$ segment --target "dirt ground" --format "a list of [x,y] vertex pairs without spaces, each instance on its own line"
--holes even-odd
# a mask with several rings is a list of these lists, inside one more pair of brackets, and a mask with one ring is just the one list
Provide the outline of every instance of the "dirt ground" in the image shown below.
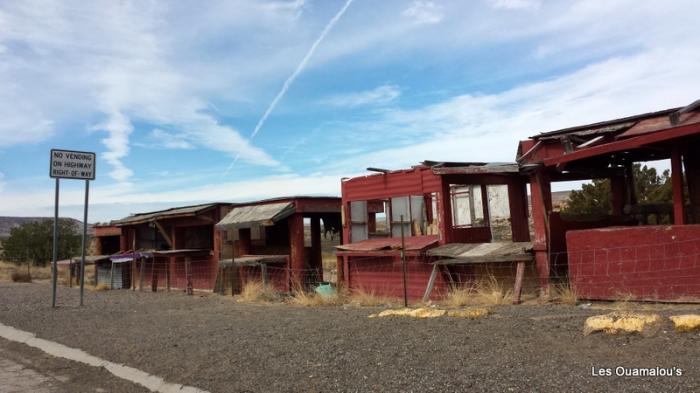
[[[636,392],[665,391],[684,392],[697,391],[700,386],[700,333],[676,333],[669,324],[653,337],[631,335],[611,336],[596,334],[584,337],[581,330],[586,317],[607,312],[605,304],[586,308],[560,305],[493,306],[491,315],[478,319],[439,318],[435,319],[368,318],[377,308],[343,307],[307,308],[281,304],[244,304],[216,295],[187,296],[180,293],[141,293],[124,290],[107,292],[87,291],[86,306],[78,308],[78,290],[60,287],[57,310],[50,309],[50,287],[44,283],[22,284],[0,283],[0,322],[88,352],[99,357],[125,364],[162,377],[171,382],[182,383],[215,392],[348,392],[565,391]],[[680,367],[683,376],[665,377],[592,377],[592,367]],[[670,315],[676,313],[700,312],[700,306],[632,306]]]

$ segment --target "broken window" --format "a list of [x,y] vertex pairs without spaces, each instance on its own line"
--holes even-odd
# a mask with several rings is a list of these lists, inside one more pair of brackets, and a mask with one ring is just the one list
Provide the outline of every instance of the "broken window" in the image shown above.
[[350,204],[350,211],[351,241],[356,242],[368,239],[368,225],[367,227],[368,220],[367,201],[352,201]]
[[479,185],[451,185],[451,196],[453,227],[481,227],[486,226],[486,221],[484,216],[483,197],[482,187]]
[[492,241],[511,241],[512,237],[511,220],[508,187],[507,185],[487,185],[489,221],[491,227]]
[[403,236],[439,235],[438,228],[437,193],[396,197],[388,199],[378,199],[366,201],[355,201],[350,203],[351,227],[351,241],[355,242],[375,237],[400,237],[402,230],[402,217],[403,219]]
[[389,215],[389,200],[381,200],[372,200],[368,201],[367,210],[368,208],[368,235],[370,238],[375,237],[389,237],[390,235],[389,228],[390,230]]

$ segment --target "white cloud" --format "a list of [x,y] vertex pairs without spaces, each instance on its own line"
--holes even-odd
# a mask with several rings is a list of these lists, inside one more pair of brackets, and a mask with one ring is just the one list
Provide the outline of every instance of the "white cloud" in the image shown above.
[[[183,43],[188,44],[187,40],[175,41],[180,24],[175,23],[187,9],[172,10],[169,3],[117,2],[66,2],[46,4],[37,0],[18,3],[3,3],[0,7],[0,45],[6,48],[0,60],[0,116],[4,117],[0,129],[0,146],[41,141],[53,136],[60,125],[80,119],[93,123],[89,130],[107,133],[102,142],[106,149],[102,156],[112,168],[109,175],[115,180],[125,183],[134,173],[126,164],[135,122],[167,127],[187,136],[188,142],[233,157],[239,155],[243,161],[257,165],[280,166],[277,162],[263,150],[244,140],[236,129],[223,124],[209,112],[208,96],[212,89],[231,89],[231,84],[211,82],[223,78],[191,68],[200,66],[196,57],[180,56]],[[248,19],[268,18],[279,26],[284,26],[296,20],[304,2],[259,3],[240,1],[236,11],[252,9],[254,16]],[[258,62],[257,66],[263,78],[268,70]],[[246,20],[238,12],[231,12],[242,19]],[[215,75],[232,74],[229,70]]]
[[[407,167],[425,159],[461,161],[514,161],[518,141],[540,132],[606,120],[688,104],[698,98],[700,53],[691,53],[682,46],[675,49],[650,51],[642,54],[605,60],[551,80],[519,86],[500,93],[485,95],[460,95],[441,102],[410,110],[393,109],[385,112],[380,119],[373,119],[374,127],[371,133],[392,141],[395,146],[362,153],[353,152],[327,166],[328,170],[358,171],[367,166],[394,168]],[[338,130],[343,136],[344,142],[367,146],[368,135],[366,123]]]
[[191,149],[195,147],[192,144],[186,140],[186,134],[180,134],[170,133],[161,129],[155,128],[157,129],[153,129],[150,135],[150,139],[153,141],[155,146],[170,149]]
[[494,8],[499,9],[510,9],[508,10],[531,8],[539,8],[541,5],[541,0],[489,0],[489,2]]
[[412,21],[417,24],[436,24],[442,21],[444,16],[442,7],[431,1],[414,0],[410,6],[402,12],[402,16]]
[[[245,201],[289,195],[317,195],[340,196],[340,177],[336,175],[320,175],[312,177],[304,177],[296,175],[277,175],[236,182],[222,182],[199,187],[188,187],[187,192],[176,190],[149,192],[143,191],[132,185],[116,185],[91,187],[90,204],[90,222],[107,221],[144,210],[162,208],[201,202],[222,201]],[[0,193],[0,215],[13,215],[20,211],[25,215],[51,215],[53,203],[53,194],[50,188],[30,191],[26,190]],[[82,189],[78,187],[61,190],[61,216],[82,217]]]
[[343,107],[354,107],[368,105],[385,105],[393,101],[400,96],[401,92],[398,86],[390,85],[383,85],[374,89],[365,91],[334,95],[322,100],[321,103],[334,106]]

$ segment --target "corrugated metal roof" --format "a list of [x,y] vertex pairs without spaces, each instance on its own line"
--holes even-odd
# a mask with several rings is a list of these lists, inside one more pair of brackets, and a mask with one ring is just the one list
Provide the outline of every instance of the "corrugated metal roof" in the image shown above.
[[293,202],[286,202],[284,203],[271,203],[267,204],[235,207],[220,221],[216,225],[220,227],[222,226],[238,228],[242,228],[249,227],[256,224],[259,225],[269,226],[291,215],[296,211]]
[[[401,250],[401,238],[389,237],[391,238],[378,238],[365,240],[353,243],[335,246],[338,250],[345,251],[382,251]],[[423,250],[432,245],[438,243],[438,236],[434,235],[430,235],[426,236],[418,236],[406,237],[404,238],[405,248],[406,251],[418,251]]]
[[112,221],[111,224],[118,226],[129,225],[141,223],[168,218],[183,216],[189,216],[197,214],[222,204],[223,203],[210,203],[206,204],[188,206],[172,208],[164,210],[152,212],[135,214],[122,219]]

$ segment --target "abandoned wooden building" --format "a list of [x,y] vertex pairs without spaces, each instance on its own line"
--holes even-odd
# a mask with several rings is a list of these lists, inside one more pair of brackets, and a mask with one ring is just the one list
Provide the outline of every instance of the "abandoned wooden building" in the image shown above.
[[195,289],[212,290],[216,279],[220,247],[219,239],[216,235],[215,224],[232,208],[230,203],[209,203],[205,204],[173,208],[154,212],[135,214],[122,219],[113,221],[111,224],[121,229],[120,242],[120,252],[110,256],[111,264],[119,267],[120,273],[132,278],[130,282],[131,287],[147,285],[153,290],[160,288],[176,288],[191,291]]
[[[700,155],[700,100],[686,107],[676,108],[544,133],[520,142],[517,160],[531,183],[532,203],[535,236],[534,248],[541,289],[545,293],[551,279],[568,280],[579,298],[616,300],[622,297],[640,300],[700,301]],[[564,216],[551,210],[551,182],[590,179],[609,179],[611,208],[606,216]],[[670,163],[673,196],[670,204],[646,204],[638,198],[633,173],[634,163],[660,160]]]
[[515,303],[519,301],[521,285],[527,262],[532,260],[527,214],[528,209],[525,179],[520,176],[517,164],[427,162],[405,170],[387,170],[367,168],[380,173],[343,180],[341,185],[343,209],[343,245],[337,247],[338,278],[351,290],[362,290],[385,296],[403,296],[402,248],[407,262],[407,296],[412,299],[443,297],[450,285],[465,285],[480,278],[479,271],[486,272],[488,268],[493,268],[514,280]]
[[[251,280],[261,280],[265,285],[269,284],[278,291],[290,291],[294,285],[309,286],[323,281],[322,247],[322,235],[332,236],[340,242],[340,198],[330,197],[295,196],[263,200],[246,203],[238,203],[218,222],[217,227],[220,231],[221,255],[221,268],[217,291],[224,292],[228,287],[236,294],[245,283]],[[309,226],[308,247],[305,243],[305,220]]]

